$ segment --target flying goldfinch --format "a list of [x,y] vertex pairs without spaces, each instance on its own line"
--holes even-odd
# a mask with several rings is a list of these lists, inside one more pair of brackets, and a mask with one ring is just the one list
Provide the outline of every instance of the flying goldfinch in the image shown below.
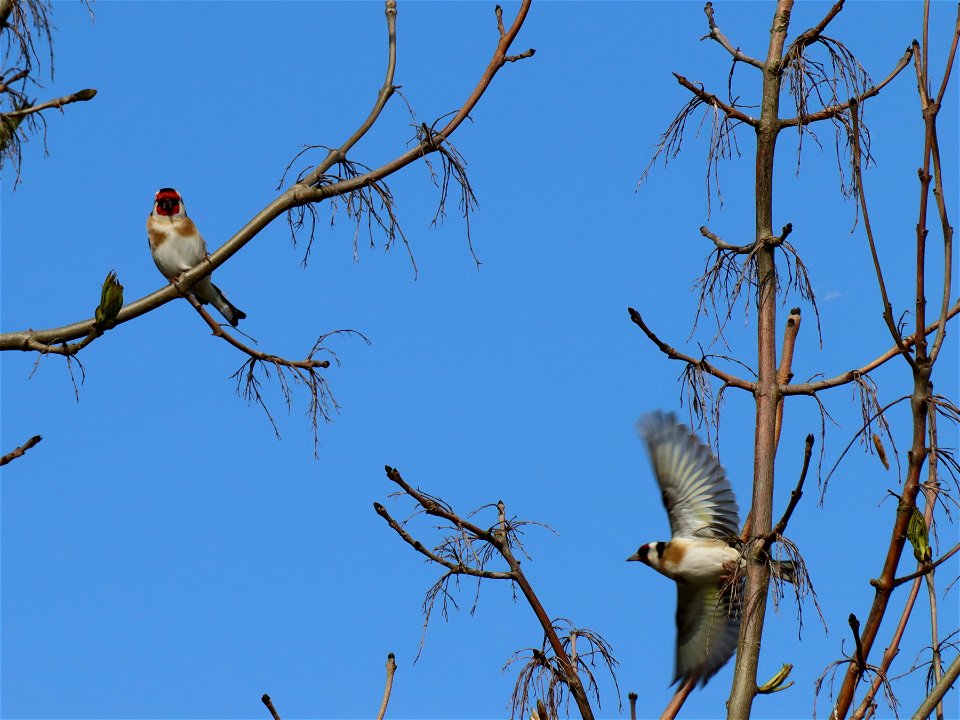
[[[154,261],[161,273],[169,280],[175,280],[180,274],[198,265],[208,254],[204,239],[191,219],[187,216],[182,198],[176,190],[171,188],[162,188],[156,193],[153,209],[147,220],[148,239]],[[234,328],[239,320],[245,318],[246,314],[235,307],[213,283],[209,275],[194,284],[191,290],[200,302],[212,304]]]
[[[677,640],[673,683],[693,679],[704,685],[730,658],[737,647],[741,609],[738,595],[729,579],[740,565],[738,508],[734,494],[721,466],[709,448],[672,414],[658,411],[643,418],[636,426],[647,446],[669,519],[672,537],[669,541],[651,542],[641,546],[628,560],[643,562],[677,583]],[[792,562],[774,563],[775,574],[787,580],[792,580]]]

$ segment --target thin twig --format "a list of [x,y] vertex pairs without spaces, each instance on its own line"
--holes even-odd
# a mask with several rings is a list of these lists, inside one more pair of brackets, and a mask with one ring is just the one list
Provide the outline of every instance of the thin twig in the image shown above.
[[[793,376],[792,364],[795,346],[801,324],[802,317],[800,308],[792,308],[787,318],[783,339],[780,363],[777,372],[777,381],[780,386],[787,385]],[[784,399],[782,395],[778,399],[774,445],[778,447],[780,438],[782,424]]]
[[911,580],[928,574],[938,566],[960,551],[960,544],[957,544],[950,550],[935,561],[924,564],[919,570],[899,578],[896,578],[893,582],[894,587],[901,585]]
[[222,325],[208,312],[192,293],[187,293],[184,297],[186,298],[211,329],[213,334],[250,357],[259,361],[281,366],[309,370],[330,368],[330,360],[317,360],[310,358],[302,360],[288,360],[279,356],[258,351],[241,342],[224,330]]
[[[907,623],[912,612],[919,592],[920,583],[917,579],[904,605],[900,619],[889,644],[882,655],[881,662],[860,705],[850,720],[863,720],[867,714],[874,706],[874,699],[886,680],[888,669],[899,652],[901,639],[906,629]],[[858,644],[858,663],[862,655],[862,647]]]
[[[544,633],[544,652],[549,645],[556,663],[559,681],[565,685],[573,698],[583,719],[590,720],[594,717],[585,686],[578,673],[578,667],[586,672],[590,688],[596,693],[596,686],[588,666],[584,665],[582,660],[575,662],[559,636],[557,626],[551,621],[514,554],[514,547],[524,550],[517,536],[518,521],[507,519],[504,502],[496,502],[497,522],[491,529],[484,529],[456,513],[447,503],[414,488],[404,480],[397,469],[389,466],[385,468],[388,479],[400,487],[403,492],[417,502],[425,514],[446,520],[457,533],[452,540],[447,538],[434,552],[429,550],[402,527],[380,503],[374,503],[374,509],[402,539],[424,555],[448,570],[428,593],[424,611],[428,618],[433,599],[442,592],[448,597],[444,586],[450,577],[463,574],[481,578],[511,580],[518,587],[539,621]],[[610,654],[609,649],[596,634],[583,630],[575,631],[597,646],[611,671],[616,662]],[[495,555],[500,555],[509,568],[508,572],[487,571],[482,565]],[[468,564],[462,559],[467,552],[473,554],[477,566]],[[475,540],[487,546],[478,551],[472,546]],[[515,690],[514,699],[528,697],[524,691],[519,697]],[[531,678],[530,670],[525,677]]]
[[752,392],[754,392],[756,384],[742,379],[720,369],[703,359],[696,359],[678,351],[661,340],[646,325],[638,311],[632,308],[627,308],[631,319],[664,354],[671,359],[680,360],[698,368],[721,380],[727,385]]
[[757,119],[747,115],[739,110],[735,107],[721,100],[715,95],[706,91],[690,81],[685,77],[675,72],[672,73],[679,83],[693,94],[704,103],[721,110],[729,117],[754,127],[758,125],[759,121]]
[[763,550],[767,550],[777,537],[783,534],[793,513],[795,510],[803,494],[802,489],[808,469],[814,443],[814,434],[808,434],[805,441],[804,453],[801,472],[798,481],[797,485],[791,493],[790,499],[788,505],[781,518],[773,529],[764,540]]
[[743,245],[736,245],[730,244],[724,241],[711,231],[705,226],[701,226],[700,233],[712,241],[718,250],[728,251],[738,254],[748,255],[752,253],[757,243],[751,243]]
[[388,40],[387,67],[384,81],[378,93],[376,102],[367,117],[350,137],[338,148],[330,150],[326,158],[307,175],[298,181],[298,184],[309,186],[315,185],[335,163],[345,160],[348,153],[376,122],[390,98],[396,90],[394,80],[397,58],[396,20],[397,14],[396,0],[388,0],[385,4],[385,15],[387,20]]
[[98,91],[94,89],[84,89],[74,93],[42,103],[38,105],[18,109],[5,113],[0,113],[0,123],[5,119],[21,118],[47,109],[54,108],[61,109],[65,105],[77,102],[88,101],[94,98]]

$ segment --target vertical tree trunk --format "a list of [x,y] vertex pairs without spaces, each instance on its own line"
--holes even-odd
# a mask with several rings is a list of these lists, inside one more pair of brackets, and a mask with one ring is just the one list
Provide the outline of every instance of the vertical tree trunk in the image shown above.
[[[752,537],[766,535],[772,528],[772,503],[774,476],[776,415],[779,398],[776,355],[776,285],[775,248],[769,243],[773,238],[773,175],[776,140],[780,128],[779,99],[781,80],[781,61],[793,0],[779,0],[772,23],[769,49],[763,68],[763,84],[760,123],[757,129],[756,175],[755,182],[758,295],[758,382],[756,394],[755,458],[752,503]],[[741,720],[750,716],[757,685],[756,680],[770,574],[765,564],[756,562],[755,548],[749,550],[743,614],[733,684],[727,708],[729,720]]]

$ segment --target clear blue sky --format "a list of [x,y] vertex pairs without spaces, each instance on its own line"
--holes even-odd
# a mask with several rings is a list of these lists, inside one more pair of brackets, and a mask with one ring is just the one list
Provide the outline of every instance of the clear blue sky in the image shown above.
[[[739,134],[742,157],[721,167],[723,201],[707,219],[703,144],[692,123],[685,152],[636,190],[656,139],[688,96],[669,73],[677,71],[723,94],[730,63],[721,47],[706,42],[702,3],[535,3],[515,49],[537,48],[535,58],[505,67],[453,141],[466,158],[480,207],[470,223],[479,272],[453,207],[440,228],[429,227],[439,197],[423,166],[410,167],[389,180],[420,271],[416,278],[403,248],[362,247],[354,262],[351,225],[342,212],[330,228],[328,207],[306,270],[283,222],[276,222],[215,274],[215,281],[248,316],[242,327],[268,352],[301,357],[321,332],[352,327],[372,340],[333,339],[341,364],[325,374],[343,412],[322,430],[315,460],[303,393],[287,413],[274,383],[266,389],[283,438],[278,441],[262,412],[236,397],[231,376],[244,359],[212,336],[185,301],[176,301],[95,341],[81,356],[86,373],[77,402],[62,358],[5,353],[2,359],[2,451],[42,433],[44,441],[2,474],[2,716],[10,718],[265,718],[259,695],[270,693],[283,717],[370,717],[379,707],[387,652],[399,662],[390,717],[504,717],[515,675],[499,670],[514,650],[540,645],[542,634],[530,609],[503,584],[486,583],[471,617],[472,584],[466,581],[448,623],[436,613],[417,664],[423,594],[438,575],[372,511],[375,500],[406,516],[382,470],[386,463],[463,513],[502,498],[510,514],[550,524],[559,535],[530,528],[524,567],[549,613],[603,634],[621,662],[622,714],[612,684],[601,675],[602,717],[626,715],[626,692],[639,691],[641,717],[657,716],[671,696],[675,591],[664,577],[624,559],[643,542],[667,538],[667,521],[633,421],[654,408],[680,410],[678,364],[666,360],[628,319],[626,307],[637,307],[665,340],[694,354],[710,340],[709,325],[688,341],[697,299],[691,288],[711,247],[697,232],[704,223],[731,242],[747,242],[753,233],[752,136]],[[365,116],[383,79],[385,32],[381,3],[97,2],[94,17],[78,2],[55,4],[56,77],[38,97],[97,87],[96,100],[47,114],[49,158],[38,138],[26,145],[21,185],[5,169],[2,192],[2,331],[51,327],[91,317],[105,272],[116,269],[131,301],[163,285],[148,252],[144,222],[158,187],[176,186],[212,250],[272,199],[283,167],[303,144],[339,145]],[[899,475],[856,447],[835,475],[821,508],[814,475],[788,532],[807,558],[829,634],[808,602],[800,636],[793,600],[768,615],[760,676],[794,662],[794,688],[756,701],[757,717],[809,717],[814,679],[851,644],[846,617],[866,616],[888,539]],[[788,294],[784,309],[800,304],[805,316],[794,364],[797,380],[861,366],[891,345],[854,205],[839,198],[832,129],[821,128],[822,149],[807,138],[797,176],[794,135],[781,139],[774,224],[794,223],[792,239],[810,269],[821,312],[822,349],[811,306]],[[485,67],[496,39],[492,2],[400,3],[398,83],[422,122],[457,109]],[[897,315],[909,307],[921,135],[915,79],[910,68],[866,108],[878,166],[865,177]],[[879,80],[920,32],[920,3],[851,3],[831,27]],[[753,427],[751,398],[732,391],[727,394],[719,448],[742,508],[749,506]],[[821,428],[813,400],[789,402],[779,457],[775,515],[782,511],[797,476],[804,436]],[[351,157],[374,167],[403,152],[412,134],[406,109],[397,97]],[[773,3],[717,3],[717,21],[734,42],[756,56],[765,49]],[[860,425],[857,397],[847,388],[823,396],[831,416],[821,465],[826,472]],[[941,136],[953,222],[957,216],[957,82],[943,109]],[[733,663],[687,702],[686,717],[723,716]],[[929,637],[922,594],[893,674],[905,672]],[[884,403],[911,392],[909,369],[895,360],[876,374]],[[730,353],[754,366],[753,330],[739,307],[729,328]],[[959,570],[955,558],[938,573],[943,635],[956,628],[957,589],[941,595]],[[941,69],[956,6],[935,3],[933,69]],[[937,392],[958,397],[957,343],[953,332],[935,378]],[[923,685],[916,674],[897,683],[905,714],[915,709]],[[810,2],[795,8],[795,33],[817,22],[828,5]],[[900,453],[910,444],[905,405],[892,414]],[[885,647],[906,593],[897,593],[874,653]],[[745,103],[756,94],[756,76],[741,67],[735,89]],[[939,548],[956,543],[957,526],[944,524]],[[429,522],[413,522],[418,537],[436,542]],[[940,441],[956,448],[957,429],[943,424]],[[947,717],[959,714],[954,692]]]

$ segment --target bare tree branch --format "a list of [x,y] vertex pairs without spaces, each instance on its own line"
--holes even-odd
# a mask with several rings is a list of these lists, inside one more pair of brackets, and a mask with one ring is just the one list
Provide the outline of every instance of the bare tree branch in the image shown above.
[[673,74],[679,83],[693,94],[704,103],[721,110],[729,117],[754,127],[758,126],[758,120],[742,112],[732,105],[721,100],[715,95],[704,90],[702,86],[696,85],[680,74],[674,72]]
[[[395,468],[386,466],[387,478],[400,487],[402,492],[414,500],[425,514],[445,520],[453,534],[432,550],[416,539],[379,503],[374,503],[374,509],[408,545],[448,570],[428,592],[423,611],[428,622],[433,600],[442,593],[447,598],[446,584],[452,576],[467,575],[479,578],[509,580],[518,587],[540,623],[545,635],[541,660],[534,654],[534,663],[520,673],[531,682],[538,676],[536,668],[548,670],[555,663],[556,681],[567,688],[574,700],[583,719],[590,720],[594,717],[588,696],[588,688],[597,692],[590,665],[577,656],[569,638],[566,644],[559,636],[556,622],[550,619],[514,554],[514,547],[523,550],[518,531],[525,522],[507,518],[504,504],[501,500],[494,506],[497,510],[498,522],[489,529],[484,529],[457,513],[444,501],[412,487]],[[590,631],[573,628],[570,633],[585,637],[604,658],[611,673],[616,662],[600,637]],[[484,565],[496,555],[500,557],[510,569],[505,572],[489,571]],[[525,707],[530,695],[521,689],[520,695],[514,694],[515,700],[521,698],[520,705]],[[555,714],[553,690],[545,700]],[[588,683],[585,687],[579,671],[585,672]],[[545,655],[547,647],[554,653],[551,659]],[[557,689],[556,682],[549,686]]]
[[671,359],[680,360],[698,368],[721,380],[727,385],[752,392],[755,390],[756,384],[745,380],[725,372],[703,359],[698,360],[676,350],[659,339],[646,325],[639,312],[632,308],[627,308],[631,319],[664,354]]
[[37,444],[42,440],[42,436],[36,434],[23,444],[12,451],[0,457],[0,466],[5,465],[18,458],[23,456],[26,452]]
[[[834,377],[818,381],[786,385],[780,389],[783,395],[811,395],[822,390],[841,386],[849,383],[879,367],[891,359],[902,354],[901,348],[894,346],[870,362],[858,369],[848,371]],[[947,315],[948,321],[960,313],[960,301],[948,310]],[[903,338],[903,343],[908,349],[916,344],[916,334]],[[927,326],[926,331],[928,335],[937,330],[940,322]]]
[[[84,89],[74,93],[35,105],[18,109],[5,113],[0,113],[0,123],[8,119],[19,119],[31,114],[52,108],[62,109],[63,106],[77,102],[88,101],[94,98],[98,91],[94,89]],[[0,136],[0,151],[5,144]]]
[[814,442],[814,434],[808,434],[806,438],[801,471],[796,487],[791,493],[790,500],[781,518],[764,540],[764,550],[767,550],[776,539],[783,534],[803,494],[802,489],[808,469]]
[[960,544],[957,544],[950,550],[935,561],[927,563],[923,563],[920,569],[903,577],[897,578],[893,581],[894,586],[898,586],[917,578],[927,575],[934,569],[960,551]]
[[913,52],[913,48],[908,48],[889,75],[880,82],[845,102],[829,106],[819,111],[790,118],[781,119],[779,123],[781,128],[805,125],[837,117],[849,111],[852,106],[879,94],[881,90],[899,74],[910,62]]
[[713,3],[708,1],[703,9],[707,17],[710,33],[702,39],[710,38],[719,43],[733,58],[735,62],[743,62],[758,68],[762,68],[762,62],[758,59],[748,56],[733,46],[731,42],[715,23]]

